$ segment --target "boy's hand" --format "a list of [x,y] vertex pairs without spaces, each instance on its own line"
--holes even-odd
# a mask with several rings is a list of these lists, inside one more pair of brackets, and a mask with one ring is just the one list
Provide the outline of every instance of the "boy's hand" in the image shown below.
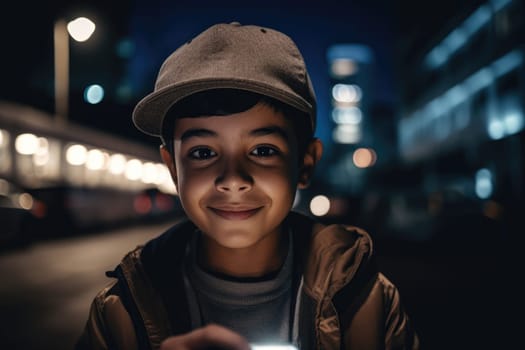
[[250,350],[250,346],[247,340],[237,333],[222,326],[212,324],[201,328],[196,329],[188,333],[167,338],[161,345],[161,350],[198,350],[211,349],[234,350]]

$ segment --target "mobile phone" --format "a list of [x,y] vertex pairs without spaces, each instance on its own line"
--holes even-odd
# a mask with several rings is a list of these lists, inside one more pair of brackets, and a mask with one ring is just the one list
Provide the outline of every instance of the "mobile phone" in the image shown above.
[[299,349],[295,346],[291,344],[266,344],[263,343],[259,344],[250,344],[252,350],[297,350]]

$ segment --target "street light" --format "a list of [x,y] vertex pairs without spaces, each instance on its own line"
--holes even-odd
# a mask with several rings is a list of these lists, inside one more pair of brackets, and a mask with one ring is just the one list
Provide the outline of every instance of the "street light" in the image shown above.
[[81,42],[87,40],[93,33],[95,29],[95,24],[87,18],[80,17],[68,23],[61,19],[56,21],[54,27],[54,56],[55,90],[55,116],[58,123],[66,124],[68,116],[69,82],[69,35],[77,41]]

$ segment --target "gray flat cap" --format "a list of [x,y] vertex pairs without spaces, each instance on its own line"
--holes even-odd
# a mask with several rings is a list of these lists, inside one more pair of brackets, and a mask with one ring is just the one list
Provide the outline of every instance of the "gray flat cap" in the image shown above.
[[276,30],[253,25],[242,25],[235,22],[228,24],[217,24],[210,27],[172,53],[163,63],[159,71],[153,92],[144,97],[135,107],[132,115],[135,126],[144,133],[155,136],[160,136],[164,117],[172,105],[183,98],[195,93],[211,89],[224,88],[246,90],[274,98],[306,113],[310,118],[309,122],[313,133],[316,123],[316,97],[301,53],[290,37]]

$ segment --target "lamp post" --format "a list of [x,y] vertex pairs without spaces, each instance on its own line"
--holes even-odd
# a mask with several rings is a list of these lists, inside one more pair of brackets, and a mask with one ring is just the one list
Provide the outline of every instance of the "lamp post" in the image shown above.
[[62,19],[56,21],[54,27],[54,57],[55,91],[55,116],[57,123],[66,124],[68,117],[69,83],[69,34],[78,42],[86,41],[92,35],[95,29],[95,24],[90,20],[84,17],[80,17],[68,23]]

